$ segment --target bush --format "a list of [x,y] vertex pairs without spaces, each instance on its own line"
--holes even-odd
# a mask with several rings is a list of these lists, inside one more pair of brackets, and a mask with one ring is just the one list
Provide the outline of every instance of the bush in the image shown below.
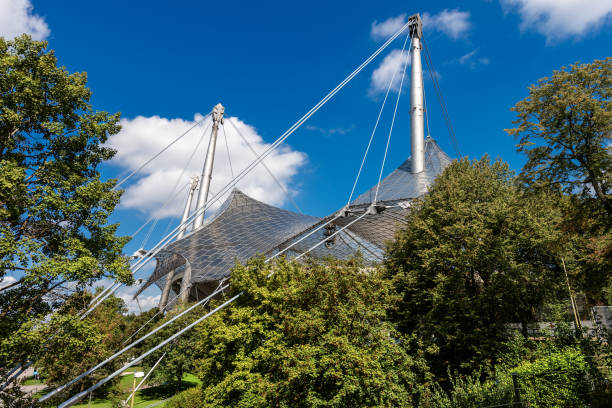
[[165,406],[167,408],[200,408],[204,406],[203,399],[204,401],[204,396],[201,388],[195,387],[186,390],[178,394],[172,398],[168,402]]
[[522,396],[533,408],[564,407],[582,407],[589,402],[589,396],[591,388],[591,383],[589,375],[589,367],[583,355],[579,349],[572,347],[539,358],[532,362],[524,362],[513,370],[519,375],[519,382]]
[[423,396],[420,404],[420,408],[466,408],[501,405],[512,403],[513,394],[512,381],[509,375],[504,375],[497,378],[481,381],[481,374],[477,372],[467,376],[454,377],[449,373],[451,388],[447,393],[440,385],[434,384]]
[[396,300],[391,291],[391,285],[377,269],[364,273],[362,259],[314,261],[301,264],[283,259],[267,263],[260,257],[249,260],[245,266],[239,265],[231,272],[232,293],[244,292],[237,301],[197,326],[195,348],[197,374],[203,384],[207,407],[302,407],[411,406],[430,376],[418,345],[412,346],[411,339],[400,335],[387,320],[386,312]]

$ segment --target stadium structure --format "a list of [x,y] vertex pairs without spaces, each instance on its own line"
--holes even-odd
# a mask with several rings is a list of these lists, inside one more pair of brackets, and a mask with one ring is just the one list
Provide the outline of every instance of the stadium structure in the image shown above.
[[219,103],[213,110],[211,136],[201,177],[193,179],[184,212],[182,226],[176,241],[168,245],[156,254],[156,268],[135,296],[151,285],[156,284],[163,290],[158,308],[163,311],[174,298],[182,302],[197,301],[209,295],[227,278],[236,261],[243,263],[258,253],[270,258],[281,254],[294,259],[306,254],[316,258],[333,257],[345,259],[360,251],[366,264],[382,261],[384,243],[392,239],[399,224],[403,221],[412,201],[424,194],[434,179],[451,161],[430,135],[425,136],[423,96],[423,77],[421,59],[421,41],[422,33],[420,17],[415,15],[409,28],[411,41],[410,56],[411,78],[410,86],[411,156],[392,173],[338,211],[323,218],[293,212],[262,203],[234,188],[216,213],[205,219],[203,212],[193,217],[193,224],[185,223],[189,218],[193,197],[198,189],[197,209],[207,202],[214,161],[218,128],[223,122],[224,107]]

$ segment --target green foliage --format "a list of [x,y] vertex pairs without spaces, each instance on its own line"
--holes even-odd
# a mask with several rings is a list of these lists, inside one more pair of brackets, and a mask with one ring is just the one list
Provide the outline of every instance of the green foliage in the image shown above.
[[511,377],[508,375],[491,376],[493,379],[483,380],[481,373],[477,372],[473,374],[465,376],[454,376],[449,373],[450,385],[450,390],[446,391],[436,383],[425,393],[419,404],[419,408],[466,408],[481,407],[501,405],[512,403],[514,394]]
[[[159,384],[165,382],[176,391],[184,389],[185,385],[182,380],[187,372],[191,372],[194,367],[194,344],[196,341],[196,332],[192,330],[187,332],[162,349],[154,353],[143,362],[143,368],[148,371],[165,352],[163,360],[156,368],[148,382]],[[138,348],[135,353],[141,354],[161,342],[192,322],[199,317],[198,311],[205,313],[202,307],[194,311],[183,316],[171,324],[162,329],[142,343]],[[159,321],[153,326],[148,328],[145,332],[153,329],[153,327],[159,326],[182,310],[178,309],[172,312],[167,314],[165,319]]]
[[513,122],[517,127],[506,131],[518,139],[518,151],[526,154],[528,159],[520,176],[531,186],[553,186],[571,194],[579,190],[586,196],[594,195],[607,212],[608,217],[612,216],[612,204],[610,200],[612,187],[612,57],[587,64],[573,64],[568,71],[565,67],[553,73],[552,77],[539,79],[538,84],[529,87],[529,96],[512,108],[517,114],[517,119]]
[[203,392],[201,388],[190,388],[178,394],[172,398],[166,403],[165,408],[200,408],[204,406],[204,396]]
[[[122,314],[126,311],[125,303],[119,298],[112,296],[108,298],[86,318],[81,320],[72,309],[80,310],[81,303],[87,304],[92,298],[91,294],[78,292],[65,302],[61,311],[52,315],[48,320],[31,320],[22,326],[0,344],[0,361],[26,361],[34,356],[36,367],[44,376],[45,383],[54,386],[62,384],[99,362],[117,350],[126,329]],[[121,362],[115,361],[75,385],[71,390],[91,385],[118,368]],[[107,388],[100,392],[105,393]]]
[[543,78],[529,88],[529,96],[516,104],[513,110],[517,113],[516,128],[506,130],[518,140],[517,150],[527,155],[527,161],[519,177],[529,189],[550,189],[562,192],[571,197],[570,205],[566,210],[564,229],[566,233],[564,240],[573,253],[569,260],[570,273],[578,287],[586,293],[590,305],[608,301],[607,292],[612,285],[612,186],[612,57],[604,60],[596,60],[588,64],[574,64],[568,70],[564,67],[549,78]]
[[480,160],[453,162],[434,182],[427,195],[414,205],[395,241],[389,245],[385,261],[386,273],[393,278],[394,286],[401,299],[394,307],[392,315],[402,333],[414,333],[427,346],[436,346],[440,353],[429,357],[431,369],[443,379],[448,367],[467,373],[493,362],[501,344],[508,336],[506,325],[512,322],[526,323],[534,321],[537,308],[547,300],[556,296],[562,282],[562,272],[556,246],[561,235],[559,231],[560,214],[555,197],[545,193],[533,194],[524,192],[517,186],[507,165],[499,160],[493,163],[486,157]]
[[[594,397],[591,392],[593,385],[590,368],[586,358],[580,349],[573,347],[557,349],[548,345],[538,346],[532,345],[531,355],[514,367],[502,364],[496,373],[488,373],[484,375],[478,371],[466,376],[454,376],[449,374],[450,382],[447,390],[436,384],[429,388],[421,400],[420,408],[445,408],[480,407],[510,404],[516,401],[512,373],[516,374],[522,403],[534,408],[579,407],[592,406]],[[520,349],[526,346],[525,339],[517,338],[513,347]],[[606,394],[601,392],[596,398],[605,403]]]
[[[585,331],[578,336],[568,323],[561,321],[555,321],[551,331],[543,334],[537,342],[517,335],[504,344],[504,351],[497,367],[499,371],[507,373],[515,372],[519,373],[520,387],[524,395],[523,399],[540,406],[577,406],[608,407],[612,401],[612,396],[608,385],[612,377],[612,366],[611,343],[608,333],[597,331]],[[562,392],[554,391],[569,383]]]
[[569,407],[582,407],[589,402],[591,385],[589,378],[589,367],[581,351],[575,348],[567,348],[558,352],[543,356],[532,362],[524,362],[514,369],[520,378],[519,382],[523,397],[533,408]]
[[40,406],[34,397],[30,396],[25,393],[18,387],[10,387],[0,391],[0,406],[8,408],[35,408]]
[[[575,242],[576,240],[575,249],[573,271],[573,281],[577,283],[578,288],[585,292],[588,298],[589,304],[612,304],[612,260],[612,227],[606,231],[594,230],[589,231],[584,228],[576,228],[572,231],[576,235]],[[571,222],[575,221],[576,217],[568,221]],[[582,213],[584,217],[588,213]]]
[[234,305],[217,313],[198,326],[196,370],[203,383],[206,407],[334,407],[357,406],[409,406],[428,378],[427,368],[417,351],[407,351],[401,344],[406,343],[387,321],[386,311],[395,300],[389,284],[378,271],[364,268],[360,260],[299,264],[280,260],[267,264],[260,258],[249,261],[246,266],[237,265],[231,274],[232,293],[244,292]]
[[[21,277],[15,284],[0,290],[0,367],[10,367],[19,362],[24,363],[35,349],[40,350],[50,334],[39,328],[48,314],[60,308],[71,293],[61,285],[74,281],[82,288],[103,277],[116,278],[124,282],[131,282],[127,259],[120,254],[128,239],[116,236],[117,225],[108,223],[108,218],[118,202],[121,192],[112,190],[115,181],[101,182],[98,166],[113,157],[115,151],[103,146],[109,135],[119,132],[119,115],[94,111],[90,105],[91,91],[86,88],[86,73],[71,73],[59,66],[54,52],[46,49],[47,43],[32,40],[28,35],[10,40],[0,39],[0,280],[8,273]],[[51,326],[63,333],[55,336],[55,344],[64,341],[64,347],[75,346],[73,350],[55,350],[58,358],[77,358],[77,350],[84,350],[92,344],[92,353],[97,354],[96,335],[91,322],[83,322],[64,315],[51,317]],[[89,339],[85,345],[79,343],[84,337]],[[23,344],[17,344],[15,339],[24,340]],[[68,338],[68,333],[74,334],[76,338]]]

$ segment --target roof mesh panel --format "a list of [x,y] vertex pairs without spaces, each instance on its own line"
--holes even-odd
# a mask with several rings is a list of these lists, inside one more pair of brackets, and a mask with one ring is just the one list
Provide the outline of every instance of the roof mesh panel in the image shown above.
[[[382,261],[384,243],[393,239],[398,226],[402,224],[409,209],[411,200],[419,197],[426,193],[429,186],[451,161],[431,137],[425,139],[425,170],[417,174],[410,173],[410,158],[381,182],[377,203],[383,211],[377,214],[367,215],[330,239],[329,235],[348,225],[367,210],[375,196],[376,186],[356,198],[349,207],[349,215],[335,220],[326,228],[321,228],[304,239],[311,232],[334,218],[335,214],[322,218],[299,214],[262,203],[235,189],[214,216],[207,219],[202,227],[168,246],[157,255],[157,265],[152,275],[138,293],[163,277],[172,270],[189,262],[192,269],[192,283],[199,283],[216,281],[228,276],[236,261],[244,262],[256,254],[272,255],[292,245],[283,255],[293,257],[310,250],[308,255],[317,258],[334,257],[346,260],[360,250],[367,264]],[[313,249],[311,249],[323,240],[327,241]]]

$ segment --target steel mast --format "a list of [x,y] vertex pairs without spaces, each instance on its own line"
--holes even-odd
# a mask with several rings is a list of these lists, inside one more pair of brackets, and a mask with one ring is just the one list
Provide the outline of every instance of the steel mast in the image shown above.
[[217,137],[219,125],[223,123],[224,107],[219,103],[213,108],[212,115],[212,130],[205,161],[201,177],[201,183],[196,208],[197,210],[202,212],[195,218],[193,225],[193,229],[194,231],[203,225],[204,218],[204,211],[200,211],[206,204],[208,197],[213,168]]
[[410,113],[411,121],[411,173],[421,173],[424,169],[424,120],[423,97],[423,77],[421,59],[421,54],[422,22],[419,14],[415,14],[408,19],[413,21],[409,28],[412,39],[411,60],[411,87],[410,91],[411,107]]

